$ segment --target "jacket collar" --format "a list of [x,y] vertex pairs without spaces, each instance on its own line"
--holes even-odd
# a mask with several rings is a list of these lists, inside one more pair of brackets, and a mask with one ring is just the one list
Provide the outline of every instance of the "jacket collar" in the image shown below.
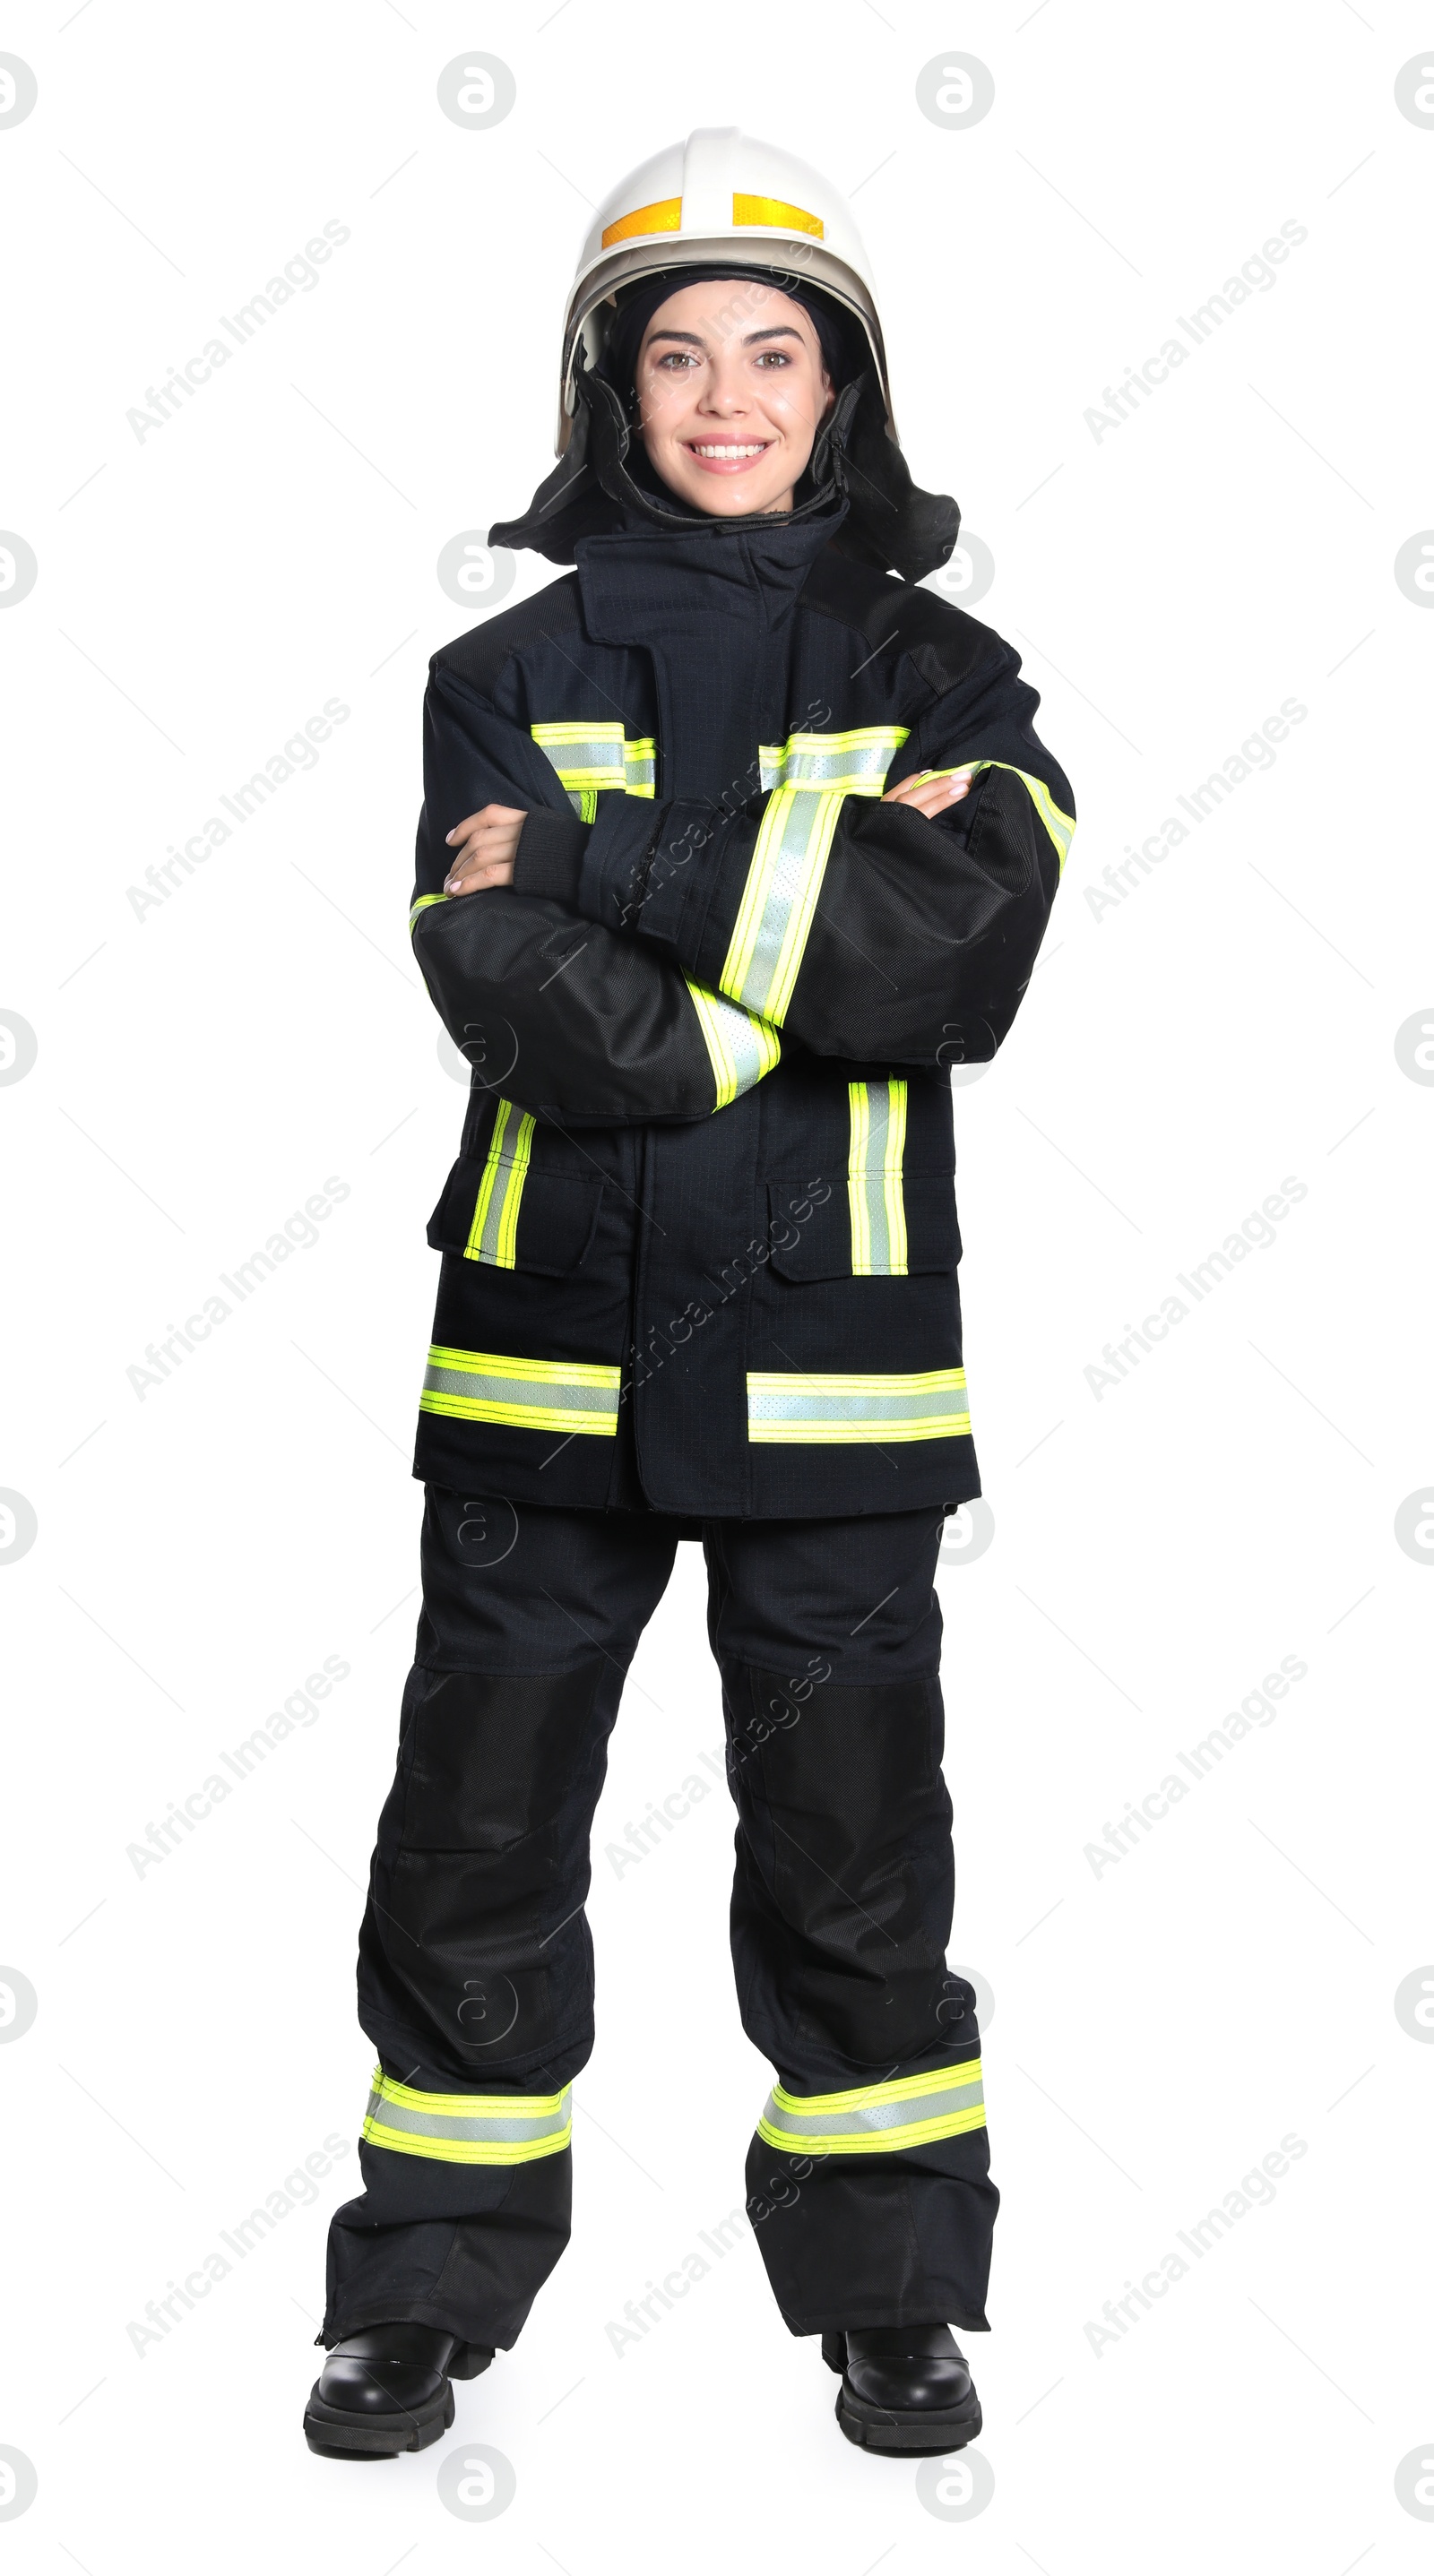
[[816,558],[840,529],[849,509],[838,461],[860,388],[844,387],[819,435],[801,485],[805,496],[791,512],[725,519],[702,514],[662,485],[635,444],[612,387],[597,377],[593,390],[604,429],[602,481],[616,505],[616,526],[579,538],[574,549],[588,627],[595,640],[631,641],[635,624],[679,608],[687,615],[717,612],[774,627],[788,616]]
[[665,528],[632,516],[618,530],[584,537],[575,547],[587,631],[598,641],[640,641],[644,629],[677,612],[686,620],[706,614],[726,615],[770,629],[786,622],[815,562],[846,516],[846,501],[837,500],[807,518],[789,514],[745,517],[735,521],[704,517],[676,518]]

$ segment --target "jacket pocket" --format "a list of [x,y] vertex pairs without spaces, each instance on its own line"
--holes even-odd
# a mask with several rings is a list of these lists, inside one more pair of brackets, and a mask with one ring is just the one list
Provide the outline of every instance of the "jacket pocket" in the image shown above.
[[510,1103],[499,1100],[485,1152],[462,1155],[452,1169],[427,1228],[430,1246],[488,1266],[554,1277],[568,1276],[584,1263],[593,1238],[603,1191],[602,1181],[533,1167],[534,1120]]
[[889,1190],[875,1188],[860,1177],[834,1186],[819,1204],[808,1185],[796,1179],[767,1182],[768,1235],[771,1267],[786,1279],[799,1282],[858,1277],[894,1277],[956,1271],[962,1253],[952,1177],[900,1174]]

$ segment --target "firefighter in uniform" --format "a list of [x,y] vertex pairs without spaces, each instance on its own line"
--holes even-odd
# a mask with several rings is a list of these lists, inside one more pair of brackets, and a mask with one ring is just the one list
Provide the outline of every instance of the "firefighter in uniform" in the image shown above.
[[961,1340],[949,1066],[992,1057],[1028,984],[1073,829],[1071,790],[1031,727],[1037,699],[997,634],[918,585],[955,544],[956,505],[915,489],[897,443],[871,272],[845,203],[808,166],[733,130],[706,130],[641,166],[598,212],[566,313],[558,464],[525,516],[490,535],[577,568],[443,648],[430,664],[412,941],[430,997],[474,1073],[459,1152],[428,1229],[443,1262],[414,1463],[425,1484],[422,1611],[360,1939],[359,2017],[378,2054],[360,2150],[365,2189],[332,2219],[322,2370],[304,2422],[314,2449],[351,2458],[424,2447],[453,2420],[452,2386],[512,2343],[568,2236],[572,2089],[593,2044],[588,1838],[625,1671],[685,1535],[703,1540],[737,1821],[731,1940],[743,2026],[774,2069],[747,2162],[747,2207],[783,2318],[838,2371],[841,2429],[871,2450],[941,2453],[964,2445],[982,2419],[951,2325],[982,2330],[993,2214],[973,1990],[945,1967],[954,1891],[933,1579],[943,1516],[979,1492]]

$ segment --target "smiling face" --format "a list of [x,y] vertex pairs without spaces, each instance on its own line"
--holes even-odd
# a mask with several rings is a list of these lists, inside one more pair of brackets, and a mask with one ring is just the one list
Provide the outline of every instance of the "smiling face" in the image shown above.
[[819,428],[836,399],[813,322],[804,307],[775,288],[753,280],[710,280],[682,288],[660,305],[644,333],[636,368],[640,434],[654,470],[673,491],[706,514],[731,517],[789,510]]

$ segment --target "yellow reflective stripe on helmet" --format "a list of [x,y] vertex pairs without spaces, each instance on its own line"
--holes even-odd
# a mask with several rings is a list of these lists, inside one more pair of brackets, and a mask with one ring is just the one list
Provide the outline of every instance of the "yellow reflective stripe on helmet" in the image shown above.
[[639,207],[605,227],[601,237],[601,248],[605,250],[625,240],[647,234],[681,230],[682,198],[678,196]]
[[412,906],[409,917],[409,928],[411,934],[421,913],[431,906],[449,900],[443,892],[419,897]]
[[978,2057],[934,2072],[828,2095],[798,2096],[774,2085],[758,2125],[758,2134],[767,2144],[790,2153],[835,2154],[894,2152],[980,2129],[986,2126],[981,2063]]
[[854,1276],[906,1276],[908,1271],[908,1249],[902,1172],[907,1119],[908,1083],[895,1079],[873,1086],[859,1082],[849,1083],[850,1127],[848,1182],[852,1243],[852,1267]]
[[1067,815],[1055,804],[1048,788],[1042,780],[1012,764],[985,758],[974,758],[946,768],[927,770],[917,773],[918,778],[927,779],[972,775],[993,768],[1006,770],[1020,778],[1030,794],[1038,814],[1057,852],[1062,872],[1076,826],[1074,818]]
[[714,1113],[764,1078],[780,1060],[780,1040],[774,1028],[744,1009],[685,977],[713,1072],[715,1088]]
[[[509,1101],[499,1100],[464,1257],[507,1268],[515,1267],[516,1235],[520,1202],[530,1160],[535,1121],[530,1114],[518,1112]],[[516,1117],[516,1128],[509,1132]]]
[[762,819],[723,969],[718,979],[721,992],[778,1026],[789,1004],[811,927],[842,802],[841,794],[779,786],[770,797]]
[[619,1368],[571,1361],[546,1361],[432,1345],[419,1409],[439,1415],[550,1432],[615,1436],[621,1378]]
[[825,227],[822,218],[785,201],[749,193],[733,192],[733,226],[754,226],[804,232],[818,239],[824,238]]
[[453,2163],[513,2165],[560,2152],[570,2144],[572,2124],[572,2086],[550,2095],[499,2094],[465,2095],[426,2093],[389,2079],[376,2067],[361,2133],[366,2142],[397,2152]]
[[911,1374],[748,1372],[748,1442],[775,1445],[878,1444],[970,1436],[971,1424],[964,1367]]
[[826,788],[843,793],[881,796],[890,762],[909,737],[908,727],[871,726],[838,733],[797,732],[782,745],[759,747],[760,778],[763,789],[797,785]]

